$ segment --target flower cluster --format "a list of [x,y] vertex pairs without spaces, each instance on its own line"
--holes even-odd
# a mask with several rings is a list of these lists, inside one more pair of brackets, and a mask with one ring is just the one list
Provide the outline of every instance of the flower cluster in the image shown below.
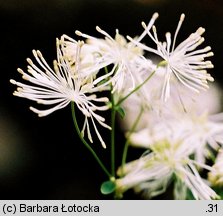
[[[146,26],[144,22],[142,24],[147,34],[157,46],[156,50],[140,42],[143,37],[137,40],[128,36],[128,39],[143,50],[157,55],[163,59],[162,66],[157,69],[153,77],[136,93],[123,102],[123,106],[126,112],[126,117],[121,123],[131,146],[146,149],[142,157],[119,167],[117,174],[121,177],[116,182],[116,196],[121,197],[126,190],[133,188],[135,192],[142,194],[145,198],[151,198],[165,192],[168,186],[172,184],[174,188],[173,195],[175,199],[188,199],[189,190],[195,199],[215,199],[219,197],[210,186],[221,185],[223,177],[221,167],[222,160],[223,128],[222,113],[218,113],[221,105],[219,89],[216,85],[207,85],[207,81],[215,80],[207,72],[207,68],[214,68],[210,61],[204,61],[205,58],[213,55],[209,46],[198,50],[197,48],[204,40],[201,36],[204,32],[204,28],[199,28],[196,32],[192,34],[175,48],[176,38],[185,16],[182,13],[172,43],[170,33],[166,33],[166,42],[159,42],[155,26]],[[144,110],[135,131],[131,131],[135,122],[134,116],[140,113],[140,109]],[[220,152],[217,158],[216,163],[213,167],[207,165],[207,161],[215,160],[215,154],[220,148]],[[208,180],[202,178],[200,174],[206,170],[209,171]],[[144,72],[141,77],[146,76]],[[207,91],[199,92],[203,89]],[[153,34],[150,31],[152,28]]]
[[[154,25],[159,13],[155,13],[147,25],[142,21],[143,30],[142,34],[133,38],[129,36],[125,37],[116,30],[114,38],[97,25],[96,30],[103,36],[99,38],[89,35],[77,30],[76,35],[85,41],[80,41],[65,35],[56,40],[57,59],[53,62],[53,70],[39,51],[33,51],[36,64],[31,59],[27,59],[28,64],[27,72],[17,69],[26,83],[9,80],[18,87],[14,95],[35,101],[39,104],[47,105],[51,108],[39,109],[31,107],[29,108],[40,116],[45,116],[72,103],[84,116],[83,128],[80,131],[73,111],[75,126],[83,143],[87,146],[108,176],[117,196],[121,197],[126,190],[131,189],[150,198],[165,192],[170,183],[174,186],[174,199],[187,199],[189,191],[195,199],[214,199],[219,197],[210,186],[223,183],[223,173],[221,168],[222,160],[223,130],[222,113],[217,114],[220,108],[219,91],[216,86],[208,84],[214,81],[213,77],[206,71],[214,66],[207,58],[213,56],[210,46],[198,48],[204,41],[203,35],[205,29],[200,27],[183,41],[177,45],[177,37],[185,17],[182,13],[173,37],[170,33],[166,33],[166,41],[162,42],[158,39],[157,29]],[[107,170],[94,151],[84,138],[86,132],[88,140],[93,144],[92,128],[103,147],[107,146],[98,128],[98,124],[111,130],[111,159],[113,169],[115,165],[114,148],[114,118],[118,111],[124,118],[120,121],[126,133],[126,144],[124,149],[122,164],[118,169],[117,176],[112,168],[111,173]],[[142,157],[131,162],[125,163],[129,143],[133,147],[140,147],[146,150]],[[111,119],[111,125],[105,124],[106,118],[101,115],[101,111],[106,111],[112,109]],[[215,160],[216,151],[220,152],[216,160],[216,164],[212,166],[207,164],[207,160]],[[156,45],[152,48],[143,42],[145,38],[149,39]],[[200,174],[206,170],[209,172],[207,181]],[[105,91],[110,92],[111,98],[100,96]],[[158,59],[162,60],[156,64]]]
[[173,179],[173,175],[182,183],[182,187],[177,187],[177,180],[175,183],[175,189],[174,194],[176,199],[185,199],[187,196],[187,190],[183,190],[184,187],[189,188],[195,199],[206,199],[217,198],[217,194],[210,188],[200,176],[197,170],[195,165],[201,165],[201,167],[209,170],[213,170],[209,166],[202,164],[198,164],[195,160],[191,160],[189,156],[193,151],[193,146],[189,145],[184,137],[180,133],[175,136],[177,137],[169,137],[169,139],[162,140],[158,142],[153,142],[150,146],[151,152],[150,152],[139,159],[135,161],[128,163],[122,171],[121,167],[118,171],[118,174],[122,175],[122,174],[126,175],[122,178],[117,180],[117,195],[119,196],[126,190],[132,187],[134,188],[136,192],[143,192],[143,195],[149,198],[156,196],[164,192]]

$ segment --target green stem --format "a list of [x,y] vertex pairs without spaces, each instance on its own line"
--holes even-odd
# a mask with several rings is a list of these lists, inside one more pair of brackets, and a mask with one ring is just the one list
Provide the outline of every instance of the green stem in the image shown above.
[[117,106],[118,106],[130,96],[135,92],[139,90],[146,82],[148,82],[155,73],[157,69],[161,66],[165,66],[166,65],[166,61],[164,60],[162,61],[158,64],[156,68],[143,82],[134,89],[121,99],[120,99],[116,105]]
[[124,176],[124,166],[126,163],[127,154],[129,145],[130,139],[131,134],[135,131],[136,128],[143,113],[143,108],[141,107],[140,111],[135,121],[134,122],[134,123],[127,136],[126,141],[124,147],[122,159],[121,170],[121,174],[122,172],[121,176]]
[[96,160],[102,169],[109,178],[113,176],[108,172],[108,171],[104,165],[95,152],[91,147],[86,141],[83,137],[79,128],[76,117],[75,112],[75,107],[74,102],[71,102],[71,107],[73,122],[78,135],[81,140],[86,147],[92,154],[93,156]]
[[114,98],[111,92],[111,106],[112,104],[111,111],[111,172],[114,177],[115,175],[115,120],[116,112]]
[[139,85],[125,96],[121,99],[120,99],[116,105],[117,107],[119,105],[124,101],[135,92],[139,90],[155,73],[155,71],[154,71],[146,78],[148,79],[146,79]]
[[[116,113],[114,97],[112,93],[112,88],[113,90],[112,84],[110,84],[110,88],[111,94],[110,93],[111,101],[111,170],[112,176],[115,176],[115,119]],[[104,69],[106,74],[108,73],[108,69],[106,66]]]

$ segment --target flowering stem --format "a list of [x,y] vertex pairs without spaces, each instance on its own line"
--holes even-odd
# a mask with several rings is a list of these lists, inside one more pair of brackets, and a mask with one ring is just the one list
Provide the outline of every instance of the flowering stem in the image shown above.
[[71,107],[73,122],[78,135],[81,140],[88,150],[92,153],[93,157],[94,157],[102,169],[109,178],[112,177],[112,176],[106,168],[95,152],[91,147],[86,141],[83,137],[79,128],[76,117],[75,112],[75,107],[74,102],[71,102]]
[[[110,89],[111,95],[110,93],[111,101],[111,170],[112,176],[115,176],[115,119],[116,111],[115,106],[114,97],[112,93],[112,84],[110,84]],[[108,73],[108,69],[106,66],[104,69],[106,74]]]
[[129,145],[130,139],[131,134],[135,131],[135,129],[138,124],[141,117],[143,113],[143,109],[142,106],[138,115],[133,124],[133,125],[130,130],[127,136],[126,141],[124,147],[122,159],[121,170],[121,176],[125,175],[124,174],[124,166],[126,162],[127,154]]
[[116,112],[114,98],[111,92],[111,106],[112,104],[111,109],[111,170],[112,176],[115,176],[115,120]]

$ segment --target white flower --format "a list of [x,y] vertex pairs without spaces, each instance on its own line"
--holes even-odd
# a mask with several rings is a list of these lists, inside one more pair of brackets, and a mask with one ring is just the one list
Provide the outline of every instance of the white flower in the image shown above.
[[[222,94],[222,89],[218,86],[216,82],[212,83],[210,83],[208,91],[203,91],[198,94],[194,92],[192,92],[185,88],[185,91],[181,91],[180,94],[182,99],[183,97],[183,104],[185,109],[187,113],[191,113],[192,112],[197,114],[200,115],[205,112],[208,112],[210,115],[215,114],[221,112],[221,106],[222,102],[221,99],[223,95]],[[177,97],[178,96],[174,97],[172,101],[177,101]],[[176,87],[172,89],[176,91]]]
[[145,128],[139,131],[134,133],[130,136],[130,140],[132,145],[138,147],[149,148],[153,142],[158,142],[164,139],[168,139],[176,133],[181,134],[186,140],[194,149],[193,152],[194,152],[195,160],[200,163],[205,163],[205,159],[210,157],[213,150],[217,151],[223,144],[223,114],[221,113],[214,115],[209,116],[207,112],[200,115],[189,113],[182,114],[175,117],[171,117],[167,118],[161,117],[157,119],[152,122]]
[[139,40],[135,40],[130,37],[127,37],[132,43],[136,45],[140,48],[146,51],[154,53],[162,58],[166,63],[165,67],[166,71],[162,91],[162,98],[165,102],[170,96],[170,80],[172,79],[179,82],[188,88],[196,92],[200,92],[200,90],[204,90],[208,88],[207,81],[211,81],[215,80],[207,73],[206,69],[214,67],[210,61],[203,61],[207,57],[213,56],[213,52],[210,52],[211,48],[209,46],[202,49],[196,49],[199,45],[203,43],[204,38],[200,36],[204,33],[205,29],[200,27],[196,32],[190,35],[187,39],[182,42],[176,47],[175,46],[176,39],[181,26],[186,15],[182,14],[179,22],[172,42],[170,32],[166,33],[166,42],[160,42],[158,38],[155,26],[153,26],[153,35],[150,31],[150,25],[149,29],[144,22],[142,24],[150,38],[154,41],[157,46],[157,49],[154,49],[139,42]]
[[[116,34],[114,39],[106,32],[97,26],[96,29],[97,31],[105,36],[105,39],[101,39],[87,35],[76,30],[76,34],[83,37],[87,39],[86,43],[92,46],[95,54],[95,66],[90,68],[84,72],[91,73],[95,71],[99,71],[101,69],[110,65],[113,65],[110,71],[106,75],[100,76],[102,77],[93,83],[96,84],[101,80],[108,78],[111,78],[104,85],[112,83],[113,88],[112,92],[120,93],[124,89],[126,89],[126,79],[130,80],[129,85],[129,91],[135,88],[138,83],[137,77],[138,73],[141,69],[142,65],[152,62],[143,57],[141,49],[130,42],[127,42],[125,38],[121,35],[120,35],[118,30],[116,30]],[[155,21],[157,14],[155,14],[152,18],[149,25],[152,26]],[[141,34],[144,36],[145,33]]]
[[168,123],[169,122],[164,119],[160,118],[159,120],[155,119],[148,115],[147,117],[149,118],[150,122],[150,124],[147,123],[147,127],[144,128],[138,131],[131,134],[130,137],[130,144],[135,147],[145,148],[147,149],[155,142],[159,142],[164,139],[167,139],[172,136],[173,133],[174,135],[174,128],[170,127]]
[[194,153],[195,155],[195,160],[200,163],[204,163],[205,162],[205,158],[210,158],[214,149],[216,152],[223,144],[223,124],[222,113],[217,114],[215,115],[211,115],[209,116],[207,112],[206,112],[201,115],[187,116],[179,122],[178,126],[180,127],[179,123],[180,124],[185,124],[182,127],[186,134],[188,134],[187,140],[192,144],[190,145],[194,145],[195,149]]
[[[162,86],[161,80],[163,77],[164,68],[158,68],[158,69],[148,82],[143,85],[140,89],[125,100],[122,105],[125,111],[125,118],[119,120],[124,131],[131,129],[135,119],[131,116],[137,116],[142,106],[144,110],[143,114],[137,126],[135,132],[145,128],[149,125],[154,125],[154,121],[162,121],[162,115],[163,117],[164,121],[167,115],[171,118],[177,118],[181,119],[181,115],[187,113],[189,114],[192,113],[195,115],[202,115],[202,113],[206,112],[211,115],[211,114],[215,114],[221,111],[221,105],[222,91],[216,83],[211,83],[208,91],[203,91],[199,94],[195,92],[191,91],[187,88],[182,86],[179,90],[176,83],[172,83],[171,90],[171,96],[166,103],[159,99]],[[141,76],[139,73],[139,77]]]
[[[188,158],[194,148],[188,145],[180,136],[176,135],[167,141],[167,139],[156,143],[154,143],[150,146],[151,152],[137,160],[126,164],[123,171],[124,177],[116,180],[117,195],[122,195],[127,189],[134,188],[136,192],[141,192],[149,198],[160,194],[164,192],[168,186],[173,180],[175,175],[192,193],[195,199],[203,199],[207,200],[217,198],[217,194],[212,190],[200,176],[197,170],[195,165],[198,165],[208,170],[212,170],[212,168],[204,164],[199,164]],[[186,197],[185,192],[187,190],[178,190],[176,194],[178,194],[177,198],[178,197]],[[123,169],[119,168],[118,173],[120,175],[122,174],[122,170]]]
[[220,149],[217,156],[215,163],[213,166],[213,169],[208,174],[208,180],[213,184],[211,185],[219,186],[223,186],[223,149]]
[[[79,58],[81,50],[82,42],[77,43],[76,51],[77,55],[76,58],[77,60],[75,66],[77,71],[71,70],[70,65],[66,58],[63,58],[58,39],[57,41],[57,61],[54,62],[54,70],[47,64],[40,51],[33,50],[33,54],[39,66],[34,64],[31,59],[27,58],[28,66],[27,73],[20,69],[17,71],[22,74],[22,78],[30,82],[32,84],[25,84],[11,80],[9,82],[18,86],[17,90],[13,94],[17,96],[29,99],[35,101],[40,104],[51,105],[51,107],[44,110],[40,110],[32,107],[29,108],[40,116],[45,116],[57,110],[65,108],[72,100],[85,117],[82,133],[87,129],[87,134],[90,141],[93,142],[90,130],[89,122],[89,118],[93,125],[95,131],[103,147],[106,147],[104,142],[99,132],[95,123],[95,119],[102,127],[111,128],[103,122],[106,120],[95,112],[98,111],[103,111],[108,109],[108,106],[103,103],[108,102],[108,98],[104,97],[98,98],[94,95],[95,88],[91,81],[88,77],[84,77],[79,76],[80,71]],[[103,105],[96,105],[101,103]]]

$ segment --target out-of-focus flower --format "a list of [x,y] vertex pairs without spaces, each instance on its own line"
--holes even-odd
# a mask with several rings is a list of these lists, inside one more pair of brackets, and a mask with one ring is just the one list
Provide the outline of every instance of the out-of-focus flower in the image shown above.
[[[77,53],[75,65],[76,70],[72,69],[69,62],[62,54],[59,41],[57,39],[57,61],[54,62],[54,70],[47,64],[40,51],[33,51],[33,54],[39,66],[39,67],[34,64],[31,59],[27,59],[29,64],[27,73],[20,69],[17,71],[22,74],[23,79],[28,81],[32,84],[25,84],[11,80],[9,82],[18,86],[17,90],[13,94],[17,96],[29,99],[35,101],[40,104],[51,105],[52,107],[44,110],[40,110],[32,107],[29,108],[40,116],[45,116],[57,110],[65,108],[72,100],[85,117],[82,133],[87,129],[87,134],[90,141],[93,142],[90,131],[89,120],[90,119],[93,125],[95,131],[103,147],[105,147],[105,144],[96,126],[95,121],[97,121],[102,126],[111,129],[108,125],[104,123],[105,119],[96,113],[96,111],[103,111],[109,108],[105,103],[109,101],[106,97],[97,98],[95,94],[95,88],[93,84],[93,80],[86,77],[82,77],[80,74],[80,54],[83,43],[78,41],[76,48],[76,53]],[[103,105],[96,105],[101,104]]]
[[223,186],[223,149],[220,149],[217,156],[215,163],[213,166],[213,169],[208,174],[208,180],[213,184],[211,185],[218,186]]
[[[122,105],[126,113],[125,118],[121,120],[121,125],[124,131],[128,130],[132,127],[134,120],[131,116],[136,116],[139,112],[142,106],[144,108],[144,112],[142,117],[139,123],[136,128],[136,131],[147,127],[147,124],[153,124],[153,119],[160,118],[161,115],[178,116],[182,115],[182,113],[192,113],[195,115],[200,115],[206,111],[209,115],[215,114],[221,111],[221,105],[222,91],[220,87],[215,83],[210,83],[208,91],[203,91],[198,94],[198,93],[191,91],[187,88],[182,86],[182,88],[177,88],[177,83],[171,83],[172,86],[171,91],[171,96],[165,104],[160,98],[160,94],[162,87],[162,80],[165,72],[163,68],[158,68],[156,72],[147,83],[142,86],[139,90],[126,99]],[[145,78],[145,74],[143,73],[139,74],[142,80]]]
[[201,115],[197,115],[191,114],[186,113],[176,117],[168,118],[160,117],[157,121],[152,122],[144,129],[140,131],[133,133],[130,137],[131,144],[134,146],[148,148],[155,142],[168,138],[172,136],[176,133],[180,133],[184,136],[187,141],[194,149],[195,160],[200,163],[205,163],[205,159],[210,157],[213,150],[217,151],[223,144],[223,130],[222,113],[217,114],[209,116],[207,112],[205,112]]
[[[191,191],[195,199],[203,199],[207,200],[217,198],[217,194],[212,190],[200,176],[197,170],[195,165],[198,165],[205,169],[212,170],[211,167],[204,164],[198,164],[197,162],[190,159],[189,156],[193,150],[193,145],[187,143],[182,135],[175,133],[171,139],[163,140],[152,144],[150,147],[151,152],[137,160],[126,164],[123,169],[119,167],[118,174],[120,175],[124,174],[124,177],[116,180],[117,195],[122,195],[127,189],[133,188],[137,192],[142,192],[146,197],[150,198],[158,195],[166,191],[166,189],[173,180],[175,176]],[[178,190],[176,194],[178,194],[178,197],[186,197],[186,194],[181,194],[186,192],[186,190]]]
[[196,92],[200,92],[200,90],[204,90],[208,88],[208,83],[206,82],[215,80],[208,74],[206,69],[213,68],[212,62],[203,60],[207,57],[213,56],[213,52],[210,52],[211,48],[209,46],[202,49],[197,49],[198,46],[204,42],[204,38],[200,36],[204,33],[205,29],[200,27],[196,32],[191,34],[187,39],[182,42],[176,47],[175,46],[177,36],[183,22],[185,16],[186,15],[182,14],[179,22],[172,42],[170,32],[166,33],[166,41],[162,43],[158,38],[155,26],[153,26],[153,35],[150,31],[150,27],[149,29],[144,22],[142,24],[150,38],[154,41],[157,46],[157,50],[145,45],[138,40],[132,39],[131,37],[127,37],[132,43],[136,45],[140,48],[146,51],[154,53],[162,58],[166,62],[165,69],[166,69],[162,91],[161,97],[165,102],[170,96],[170,92],[171,88],[170,83],[171,79],[176,82],[178,81],[185,86],[190,89]]

